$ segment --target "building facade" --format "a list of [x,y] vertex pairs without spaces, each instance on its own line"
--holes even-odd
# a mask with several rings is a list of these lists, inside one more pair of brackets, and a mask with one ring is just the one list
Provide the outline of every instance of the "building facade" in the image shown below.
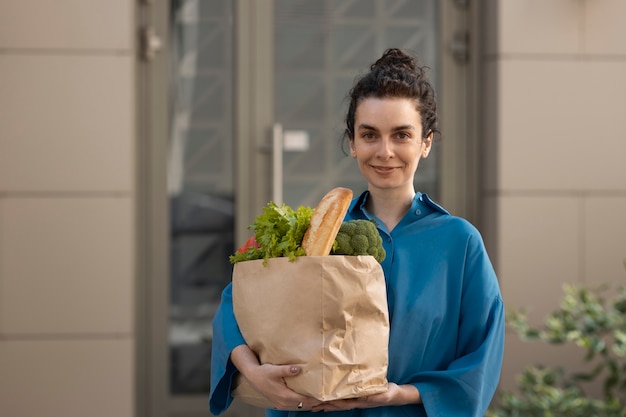
[[[202,39],[220,39],[225,65],[220,71],[207,63],[208,90],[225,100],[206,108],[213,113],[232,106],[232,131],[214,131],[214,120],[195,124],[184,118],[172,119],[174,89],[165,84],[176,44],[184,51],[187,31],[174,43],[174,6],[193,16],[200,1],[91,0],[87,2],[34,0],[30,2],[0,2],[0,415],[29,417],[53,413],[66,416],[207,416],[206,395],[174,390],[168,363],[179,363],[183,372],[188,361],[202,361],[207,352],[191,349],[182,360],[168,345],[172,340],[185,341],[186,333],[172,333],[170,317],[178,312],[168,299],[178,292],[167,280],[176,260],[187,262],[170,250],[174,239],[169,218],[180,209],[170,198],[182,174],[172,168],[171,137],[199,126],[196,136],[237,137],[229,152],[240,168],[210,158],[218,148],[191,148],[196,165],[221,167],[223,172],[201,172],[189,177],[199,182],[228,177],[240,204],[216,199],[198,201],[228,215],[216,223],[231,227],[221,238],[231,241],[227,250],[245,235],[245,226],[272,194],[272,181],[259,179],[274,171],[268,162],[271,151],[251,152],[268,144],[264,132],[279,110],[265,104],[277,81],[297,76],[267,61],[275,54],[272,27],[283,16],[282,29],[296,16],[273,12],[280,1],[211,2],[234,5],[227,17],[215,19],[225,8],[205,9],[213,30]],[[415,49],[433,51],[434,73],[442,104],[444,139],[438,146],[441,157],[429,168],[434,180],[417,186],[431,187],[443,205],[479,225],[497,270],[505,301],[511,307],[528,307],[535,321],[556,307],[564,284],[624,283],[626,251],[626,127],[621,120],[626,111],[626,2],[619,0],[487,0],[480,2],[443,0],[424,12],[439,20],[435,26],[420,25],[426,36],[405,36]],[[508,337],[501,387],[513,388],[515,375],[529,362],[579,364],[579,353],[526,344]],[[298,190],[333,186],[323,178],[300,177],[287,171],[286,200],[314,202],[316,194],[298,195]],[[387,8],[411,16],[404,1],[367,0],[345,15],[384,13]],[[306,135],[286,124],[292,146],[317,145],[313,121]],[[329,92],[321,102],[313,89],[305,115],[342,99]],[[336,78],[322,85],[347,84],[355,74],[339,66],[330,71]],[[202,251],[180,223],[181,249]],[[306,159],[285,153],[284,168],[292,164],[307,170]],[[352,21],[338,28],[341,39],[349,39]],[[286,113],[294,107],[286,96],[279,100]],[[238,29],[230,34],[219,22],[233,22]],[[328,168],[348,180],[339,163]],[[252,415],[253,410],[235,409],[231,415]],[[302,41],[313,28],[301,25]],[[209,77],[230,72],[232,79]]]

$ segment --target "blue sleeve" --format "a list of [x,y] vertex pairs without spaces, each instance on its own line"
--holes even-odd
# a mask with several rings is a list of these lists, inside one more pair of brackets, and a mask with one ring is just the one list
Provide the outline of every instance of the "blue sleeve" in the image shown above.
[[232,285],[230,284],[222,291],[222,299],[214,318],[213,323],[212,348],[211,361],[211,387],[209,400],[210,410],[214,415],[219,415],[226,411],[232,402],[231,389],[232,380],[234,375],[237,371],[230,359],[230,355],[233,349],[238,346],[245,343],[238,326],[234,315],[232,299]]
[[447,416],[482,417],[489,406],[499,382],[504,350],[504,336],[505,332],[504,307],[496,277],[480,236],[473,235],[470,239],[463,269],[463,278],[456,350],[456,358],[445,370],[420,373],[419,378],[414,384],[420,392],[425,410],[429,417]]

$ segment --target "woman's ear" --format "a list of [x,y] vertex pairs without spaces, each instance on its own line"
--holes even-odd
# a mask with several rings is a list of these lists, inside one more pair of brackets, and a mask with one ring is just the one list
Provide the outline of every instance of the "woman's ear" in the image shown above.
[[350,153],[353,158],[355,158],[357,157],[354,143],[354,139],[349,139],[349,141]]
[[422,158],[427,158],[430,152],[432,145],[434,134],[431,130],[427,137],[426,136],[423,140],[424,147],[422,151]]

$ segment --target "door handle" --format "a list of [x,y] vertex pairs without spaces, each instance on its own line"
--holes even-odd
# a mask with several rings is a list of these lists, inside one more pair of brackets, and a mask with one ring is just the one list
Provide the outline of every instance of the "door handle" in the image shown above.
[[279,207],[283,202],[283,126],[279,123],[274,123],[272,130],[272,145],[271,143],[272,151],[272,199]]

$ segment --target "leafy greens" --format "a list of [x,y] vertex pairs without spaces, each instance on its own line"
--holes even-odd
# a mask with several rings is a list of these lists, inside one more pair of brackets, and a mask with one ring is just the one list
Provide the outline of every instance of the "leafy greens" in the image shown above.
[[254,231],[256,241],[261,247],[251,247],[244,251],[239,251],[230,256],[230,263],[259,259],[266,259],[277,257],[288,257],[292,260],[299,256],[304,256],[305,253],[301,246],[302,239],[309,225],[313,209],[309,207],[301,206],[295,210],[285,204],[279,205],[270,201],[263,210],[262,214],[256,217],[255,222],[248,228]]

